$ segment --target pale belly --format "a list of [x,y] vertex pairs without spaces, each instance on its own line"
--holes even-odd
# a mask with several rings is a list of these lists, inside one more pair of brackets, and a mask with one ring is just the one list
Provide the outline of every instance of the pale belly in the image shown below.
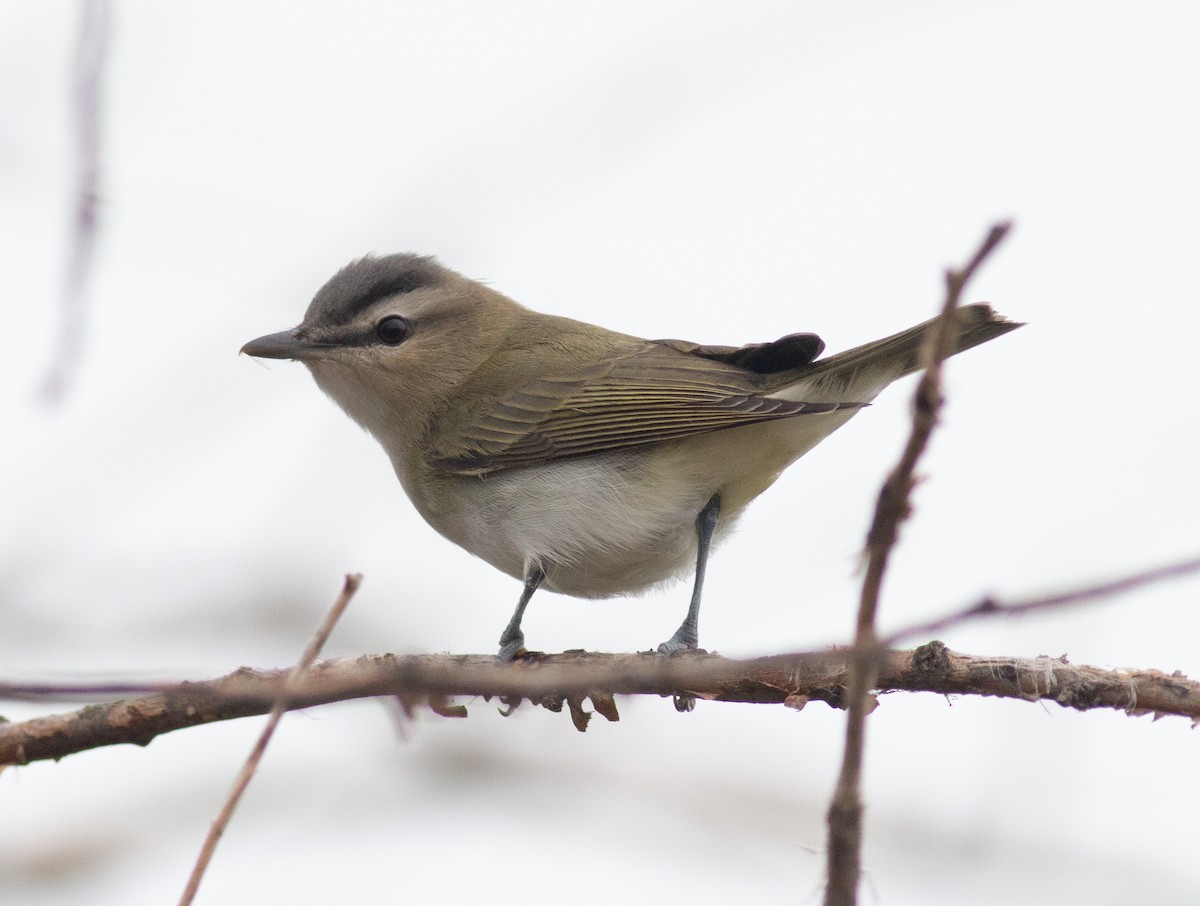
[[544,588],[579,597],[596,598],[635,593],[690,573],[696,562],[696,516],[714,494],[721,497],[721,511],[714,543],[725,537],[749,502],[774,482],[781,470],[850,417],[853,411],[761,424],[613,454],[573,458],[481,477],[449,477],[440,479],[436,502],[412,495],[419,512],[443,535],[518,580],[534,565],[545,573]]

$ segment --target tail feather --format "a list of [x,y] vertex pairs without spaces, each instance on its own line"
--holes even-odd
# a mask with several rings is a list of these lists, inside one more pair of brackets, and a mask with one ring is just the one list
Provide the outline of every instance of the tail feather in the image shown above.
[[[935,318],[896,334],[819,360],[790,373],[772,395],[785,398],[802,398],[814,402],[851,399],[861,402],[869,401],[891,382],[919,369],[921,348],[928,333],[939,319]],[[955,314],[959,329],[954,354],[962,352],[1023,326],[1020,322],[1010,321],[998,314],[985,302],[960,307]]]

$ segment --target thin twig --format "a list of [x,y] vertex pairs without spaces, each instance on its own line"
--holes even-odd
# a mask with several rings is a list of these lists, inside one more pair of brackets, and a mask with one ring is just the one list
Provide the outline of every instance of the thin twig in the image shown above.
[[53,404],[63,397],[78,366],[86,329],[85,290],[90,272],[95,245],[100,166],[100,85],[108,47],[110,12],[110,0],[82,0],[81,9],[82,15],[74,71],[74,110],[77,154],[75,208],[70,242],[71,246],[60,295],[60,326],[58,349],[42,384],[41,395],[46,402]]
[[989,596],[973,604],[932,620],[910,626],[889,634],[879,642],[882,647],[892,647],[903,639],[940,633],[945,629],[979,616],[994,615],[1016,615],[1038,610],[1055,608],[1087,603],[1129,591],[1145,585],[1200,572],[1200,556],[1162,566],[1101,583],[1060,593],[1010,602],[1003,602]]
[[878,646],[875,627],[879,596],[890,553],[896,542],[899,525],[909,515],[909,496],[914,483],[914,470],[934,429],[942,402],[940,383],[940,364],[954,349],[956,325],[954,316],[965,284],[1008,232],[1009,224],[996,224],[964,269],[946,273],[946,295],[940,317],[927,338],[921,354],[926,368],[915,393],[912,430],[900,459],[882,487],[867,538],[867,564],[856,622],[854,650],[847,690],[848,708],[846,742],[840,774],[828,813],[828,826],[826,906],[853,906],[856,902],[861,860],[861,775],[865,737],[865,717],[873,705],[870,695],[878,673]]
[[247,788],[284,713],[288,710],[289,696],[293,692],[299,678],[313,663],[361,583],[361,574],[346,575],[343,588],[318,629],[313,635],[296,665],[289,673],[282,695],[274,704],[268,719],[256,743],[242,768],[224,805],[210,829],[180,900],[180,906],[189,906],[192,902],[219,840],[228,824],[243,794]]

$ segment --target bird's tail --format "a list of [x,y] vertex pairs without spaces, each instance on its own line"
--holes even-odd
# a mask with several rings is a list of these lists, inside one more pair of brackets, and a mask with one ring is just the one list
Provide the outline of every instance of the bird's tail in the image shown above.
[[[935,318],[889,337],[863,345],[812,363],[789,375],[788,386],[770,395],[788,398],[798,393],[806,400],[816,401],[852,399],[867,402],[894,380],[919,369],[921,348],[928,333],[937,322]],[[1023,326],[1020,322],[1009,321],[997,313],[987,303],[977,303],[958,308],[955,314],[959,330],[953,355],[959,353]]]

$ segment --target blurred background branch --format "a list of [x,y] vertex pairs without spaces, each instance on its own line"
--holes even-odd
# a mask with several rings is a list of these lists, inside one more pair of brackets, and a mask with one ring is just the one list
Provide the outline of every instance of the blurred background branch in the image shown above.
[[49,404],[58,403],[69,390],[82,353],[88,318],[85,292],[91,272],[95,244],[101,161],[100,95],[102,77],[109,45],[111,7],[109,0],[80,0],[80,25],[73,74],[73,117],[75,132],[74,208],[68,254],[60,294],[60,323],[57,349],[42,385],[42,397]]

